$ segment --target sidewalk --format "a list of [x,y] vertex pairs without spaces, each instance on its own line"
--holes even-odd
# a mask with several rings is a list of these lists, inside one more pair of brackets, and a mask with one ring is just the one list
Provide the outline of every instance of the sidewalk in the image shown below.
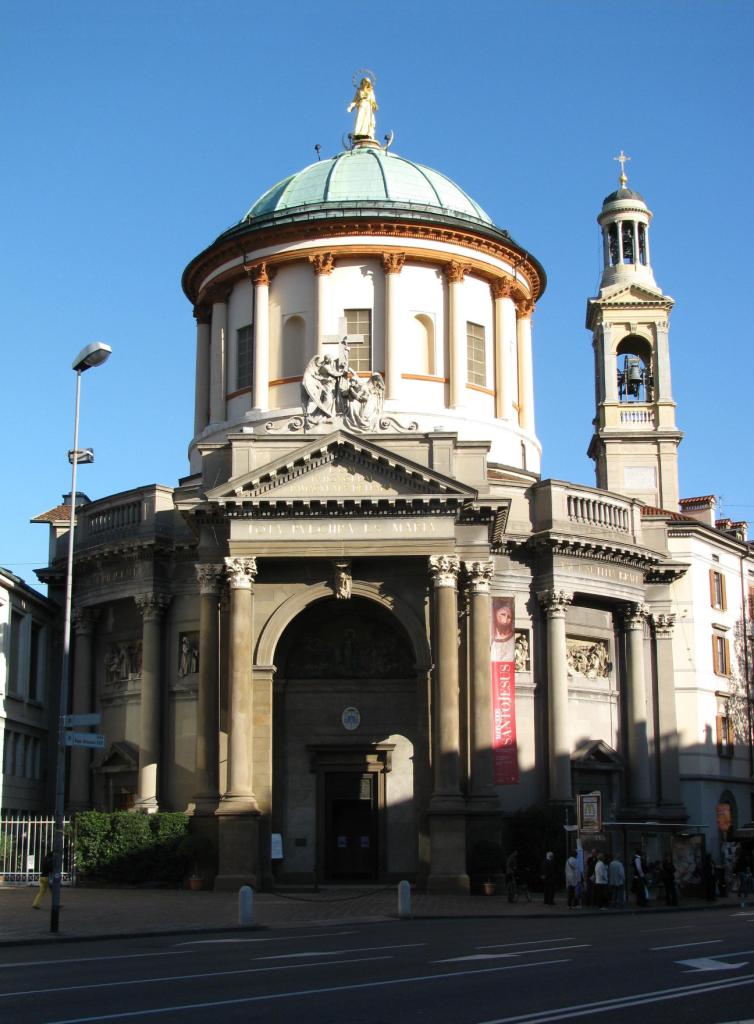
[[[124,936],[231,930],[238,928],[238,893],[153,889],[97,888],[64,888],[58,935],[50,934],[50,897],[37,912],[31,906],[36,887],[0,887],[0,946]],[[254,897],[254,927],[261,928],[326,925],[395,919],[397,915],[397,886],[383,887],[330,887],[314,892],[257,893]],[[676,913],[692,910],[739,907],[735,896],[710,902],[687,898],[677,910],[657,903],[639,912],[632,904],[627,911],[567,910],[563,893],[554,907],[544,906],[540,893],[534,902],[509,904],[504,896],[439,895],[414,892],[412,896],[412,916],[418,918],[489,917],[522,918],[582,917],[591,915],[607,918],[629,912],[650,913]]]

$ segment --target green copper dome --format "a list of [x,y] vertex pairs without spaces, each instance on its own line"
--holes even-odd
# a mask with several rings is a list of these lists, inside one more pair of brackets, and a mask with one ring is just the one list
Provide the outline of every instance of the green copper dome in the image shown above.
[[249,224],[260,218],[266,218],[305,208],[334,209],[344,204],[365,203],[387,209],[419,207],[455,217],[469,218],[491,226],[492,221],[482,208],[451,180],[440,172],[411,161],[377,146],[359,145],[328,160],[314,163],[274,185],[259,198],[242,219],[241,224]]

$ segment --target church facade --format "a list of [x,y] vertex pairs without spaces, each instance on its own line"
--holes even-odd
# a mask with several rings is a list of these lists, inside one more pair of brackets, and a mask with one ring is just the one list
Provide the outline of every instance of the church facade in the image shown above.
[[[71,751],[69,804],[73,808],[187,809],[218,846],[218,887],[272,879],[415,879],[438,892],[468,887],[467,851],[511,812],[547,800],[570,808],[577,794],[600,792],[605,816],[620,821],[684,822],[719,800],[720,756],[706,761],[696,748],[704,694],[715,693],[713,724],[728,705],[734,662],[710,661],[709,681],[697,693],[704,657],[691,670],[678,622],[692,564],[709,562],[716,544],[746,589],[754,564],[741,524],[704,523],[695,508],[679,511],[676,426],[668,338],[672,300],[655,284],[650,257],[650,210],[625,181],[603,203],[604,270],[600,292],[587,306],[595,356],[594,487],[540,478],[532,364],[532,315],[547,283],[540,263],[447,177],[378,145],[357,91],[357,123],[367,126],[343,152],[292,175],[263,194],[241,220],[189,263],[182,283],[196,320],[195,415],[187,475],[174,487],[148,486],[89,502],[78,507],[75,561],[73,711],[101,711],[104,752]],[[751,704],[746,674],[738,744],[722,764],[742,822],[751,816]],[[727,626],[714,615],[703,627],[724,640],[743,622],[742,653],[748,652],[747,609],[740,601]],[[66,532],[52,538],[50,565],[39,574],[60,597]],[[702,805],[689,799],[694,775],[710,782]]]

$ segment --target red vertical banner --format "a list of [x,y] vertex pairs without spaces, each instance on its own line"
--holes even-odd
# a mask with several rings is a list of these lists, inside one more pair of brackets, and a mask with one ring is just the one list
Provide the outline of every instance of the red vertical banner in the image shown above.
[[518,784],[520,778],[517,753],[515,706],[515,628],[514,599],[506,597],[493,597],[491,603],[492,626],[491,661],[493,747],[493,780],[496,785]]

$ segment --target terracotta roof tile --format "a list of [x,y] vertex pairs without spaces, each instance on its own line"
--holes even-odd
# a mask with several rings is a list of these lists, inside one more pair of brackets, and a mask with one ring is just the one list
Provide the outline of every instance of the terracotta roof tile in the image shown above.
[[40,522],[46,522],[50,523],[59,522],[70,522],[70,505],[66,504],[61,504],[31,519],[30,522],[35,523]]

